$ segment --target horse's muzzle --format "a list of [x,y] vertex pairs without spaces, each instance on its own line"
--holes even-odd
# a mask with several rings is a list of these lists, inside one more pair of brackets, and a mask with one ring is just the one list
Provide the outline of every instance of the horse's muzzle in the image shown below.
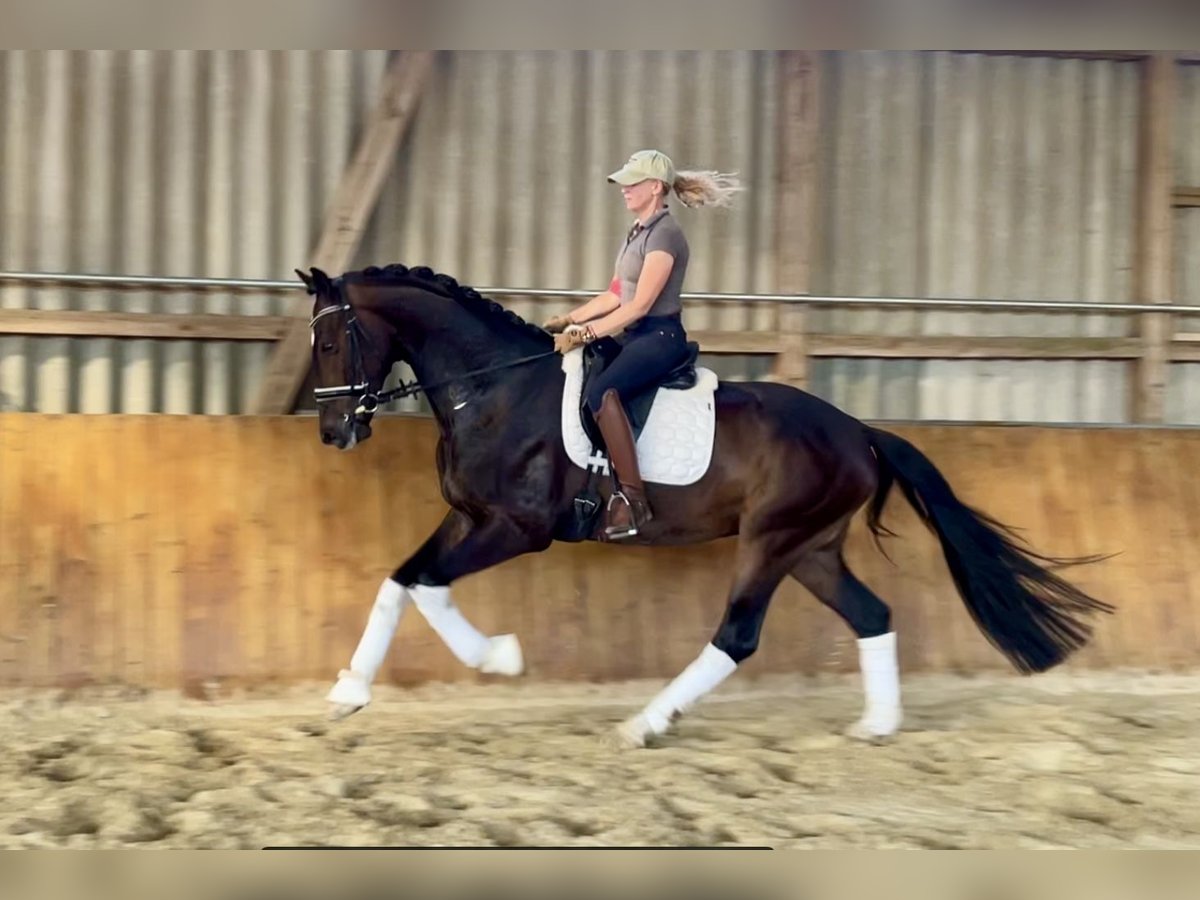
[[369,438],[373,434],[369,418],[357,417],[351,418],[347,416],[340,421],[334,426],[326,426],[321,428],[321,439],[323,444],[332,445],[342,450],[348,450]]

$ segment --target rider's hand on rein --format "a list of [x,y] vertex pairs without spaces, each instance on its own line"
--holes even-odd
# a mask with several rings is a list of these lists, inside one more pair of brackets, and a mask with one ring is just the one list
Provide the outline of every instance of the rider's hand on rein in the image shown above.
[[555,335],[554,342],[554,347],[557,352],[564,354],[595,340],[596,336],[590,326],[570,325],[563,333]]
[[561,316],[555,316],[546,321],[542,328],[552,334],[558,334],[562,332],[573,324],[570,318],[566,314]]

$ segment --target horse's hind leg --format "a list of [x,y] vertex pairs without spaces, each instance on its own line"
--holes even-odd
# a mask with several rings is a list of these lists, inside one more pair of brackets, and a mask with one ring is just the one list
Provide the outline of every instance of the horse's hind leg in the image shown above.
[[896,635],[891,629],[891,615],[889,607],[849,571],[842,556],[843,535],[837,542],[805,555],[792,570],[792,575],[845,621],[856,635],[865,699],[863,716],[846,731],[847,735],[864,740],[873,740],[892,735],[899,727],[902,716],[896,649]]
[[648,738],[665,732],[673,720],[734,673],[739,664],[755,652],[771,597],[795,560],[795,555],[786,549],[802,539],[795,533],[750,537],[743,535],[738,547],[735,581],[724,617],[712,640],[688,667],[647,704],[642,711],[619,725],[616,734],[617,744],[628,747],[642,747]]

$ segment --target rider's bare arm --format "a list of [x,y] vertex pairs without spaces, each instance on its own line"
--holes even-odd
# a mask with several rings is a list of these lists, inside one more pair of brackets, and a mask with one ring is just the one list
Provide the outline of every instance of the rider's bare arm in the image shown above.
[[590,327],[597,338],[618,334],[629,325],[646,315],[666,284],[674,264],[674,257],[666,251],[655,250],[648,253],[645,257],[633,300],[624,306],[620,306],[602,318],[592,322]]
[[565,315],[561,316],[555,316],[548,320],[543,327],[552,332],[557,333],[574,324],[583,324],[592,320],[606,315],[620,306],[620,284],[618,278],[614,275],[608,290],[604,291]]
[[582,324],[607,315],[620,306],[620,296],[611,288],[596,296],[568,314],[571,324]]

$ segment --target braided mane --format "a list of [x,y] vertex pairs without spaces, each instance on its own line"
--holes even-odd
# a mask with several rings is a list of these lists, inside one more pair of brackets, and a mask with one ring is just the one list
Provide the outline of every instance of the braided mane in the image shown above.
[[347,273],[347,277],[369,283],[396,285],[415,285],[433,290],[455,301],[465,309],[483,318],[505,326],[515,328],[528,337],[534,338],[543,343],[549,341],[549,335],[541,328],[526,321],[515,313],[481,294],[469,286],[461,285],[451,276],[437,272],[426,266],[410,267],[397,263],[381,267],[372,266],[354,273]]

